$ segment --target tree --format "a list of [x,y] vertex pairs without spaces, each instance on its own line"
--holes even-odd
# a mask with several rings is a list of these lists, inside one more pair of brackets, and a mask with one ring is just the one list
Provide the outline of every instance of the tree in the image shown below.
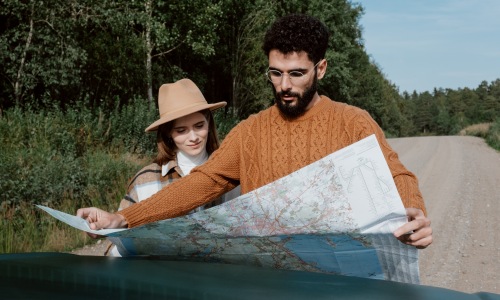
[[481,117],[479,113],[480,99],[476,92],[468,88],[463,88],[460,92],[461,101],[465,107],[464,112],[468,123],[472,124],[481,122]]
[[414,122],[419,132],[426,134],[430,133],[433,120],[432,109],[433,96],[429,92],[425,92],[417,96],[418,97],[415,102],[416,111],[415,115]]
[[344,0],[336,0],[325,3],[324,1],[311,1],[307,12],[317,17],[326,24],[330,31],[330,46],[327,52],[326,57],[329,63],[329,70],[321,82],[320,86],[325,94],[329,95],[333,100],[354,104],[363,102],[360,97],[366,97],[368,94],[363,92],[363,84],[359,82],[359,78],[367,78],[371,76],[366,73],[374,74],[368,57],[364,50],[362,43],[362,32],[359,23],[363,10],[361,6],[351,4],[351,2]]
[[261,48],[264,36],[266,30],[274,20],[274,8],[272,2],[262,1],[257,1],[254,8],[242,19],[236,38],[236,48],[232,57],[231,73],[233,80],[233,104],[237,114],[240,119],[244,119],[249,115],[268,107],[272,102],[273,97],[267,81],[264,76],[267,65],[267,60]]
[[481,92],[478,92],[480,101],[479,106],[479,113],[484,121],[489,122],[493,122],[497,119],[500,114],[500,79],[497,79],[489,85],[485,82],[482,83],[478,89]]
[[43,98],[53,101],[58,101],[61,106],[83,98],[91,105],[102,105],[110,107],[139,95],[152,101],[153,86],[185,76],[182,65],[170,54],[182,50],[186,56],[198,56],[206,58],[214,55],[218,37],[216,33],[221,12],[218,2],[202,0],[188,1],[163,1],[147,0],[125,1],[120,0],[104,1],[91,0],[49,1],[16,1],[4,1],[6,8],[1,10],[2,18],[0,29],[0,58],[4,61],[1,76],[9,81],[8,90],[2,89],[2,99],[13,99],[14,103],[20,104],[25,98],[34,99],[38,102]]
[[433,98],[434,96],[435,109],[436,115],[434,115],[434,119],[432,123],[433,125],[433,131],[437,134],[445,135],[450,134],[451,128],[451,120],[450,115],[448,110],[446,93],[441,89],[434,89]]
[[3,62],[2,76],[9,84],[1,84],[6,89],[4,97],[12,99],[17,106],[23,104],[29,99],[38,101],[44,97],[61,101],[73,88],[79,84],[81,79],[80,68],[86,61],[86,54],[79,49],[77,41],[71,33],[76,23],[83,21],[78,13],[80,5],[77,1],[51,1],[47,2],[34,0],[28,1],[19,1],[15,0],[4,2],[5,8],[1,14],[6,19],[0,37],[0,44],[4,45],[0,50],[0,57]]
[[453,121],[455,128],[454,130],[457,131],[465,126],[468,122],[465,113],[467,109],[466,104],[461,96],[462,89],[456,90],[447,89],[447,96],[449,111]]
[[218,19],[221,14],[221,10],[220,5],[216,2],[200,0],[183,1],[185,0],[163,2],[163,1],[144,0],[144,17],[142,20],[143,29],[140,33],[144,38],[146,53],[145,58],[146,74],[148,89],[148,99],[152,101],[152,69],[151,67],[153,58],[164,56],[175,50],[180,49],[181,45],[185,45],[192,53],[192,55],[208,58],[215,54],[215,48],[218,38],[216,31],[219,25]]

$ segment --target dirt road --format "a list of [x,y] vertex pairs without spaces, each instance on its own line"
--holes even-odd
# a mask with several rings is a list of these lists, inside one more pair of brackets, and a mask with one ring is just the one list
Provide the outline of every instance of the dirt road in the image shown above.
[[404,165],[418,176],[430,219],[432,222],[434,242],[431,246],[420,252],[420,267],[422,284],[447,288],[470,293],[480,291],[500,293],[500,242],[499,238],[500,222],[500,154],[486,145],[482,138],[450,136],[448,137],[423,137],[390,139],[389,142],[398,153]]
[[[420,251],[421,284],[446,288],[469,293],[482,292],[500,293],[500,242],[499,238],[500,224],[500,154],[486,145],[482,138],[451,136],[449,137],[424,137],[389,139],[390,143],[399,154],[401,161],[418,176],[434,232],[434,243],[426,249]],[[97,245],[77,250],[72,253],[86,255],[103,255],[105,241]]]

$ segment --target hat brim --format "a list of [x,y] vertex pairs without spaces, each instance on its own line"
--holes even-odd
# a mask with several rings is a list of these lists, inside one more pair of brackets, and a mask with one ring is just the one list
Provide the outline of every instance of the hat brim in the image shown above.
[[156,131],[160,125],[164,124],[171,121],[188,115],[197,112],[207,109],[209,109],[212,111],[225,106],[228,104],[222,100],[222,102],[212,103],[214,104],[197,103],[191,106],[185,107],[179,110],[170,112],[161,117],[160,119],[154,122],[144,130],[147,132]]

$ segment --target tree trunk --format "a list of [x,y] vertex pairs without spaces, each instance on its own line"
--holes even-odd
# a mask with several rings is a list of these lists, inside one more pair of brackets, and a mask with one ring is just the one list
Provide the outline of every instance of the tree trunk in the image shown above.
[[146,25],[146,33],[145,37],[146,49],[146,68],[147,86],[148,104],[150,109],[154,107],[153,99],[152,86],[152,54],[151,29],[152,7],[152,0],[148,0],[145,4],[146,13],[149,17]]
[[24,66],[28,50],[30,46],[34,30],[34,5],[32,2],[31,6],[30,27],[30,29],[28,35],[23,53],[21,59],[19,68],[17,74],[16,80],[14,84],[14,87],[15,103],[17,107],[20,103],[21,99],[22,79]]

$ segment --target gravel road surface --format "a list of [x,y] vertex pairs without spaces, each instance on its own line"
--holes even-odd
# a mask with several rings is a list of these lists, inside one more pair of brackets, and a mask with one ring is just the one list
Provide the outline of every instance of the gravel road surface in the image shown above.
[[420,251],[420,267],[422,284],[447,288],[470,293],[482,291],[496,293],[500,293],[500,242],[499,237],[500,223],[500,153],[487,146],[483,139],[469,136],[447,136],[443,137],[420,137],[389,139],[389,143],[399,154],[401,160],[407,168],[417,175],[432,224],[434,243],[426,249]]

